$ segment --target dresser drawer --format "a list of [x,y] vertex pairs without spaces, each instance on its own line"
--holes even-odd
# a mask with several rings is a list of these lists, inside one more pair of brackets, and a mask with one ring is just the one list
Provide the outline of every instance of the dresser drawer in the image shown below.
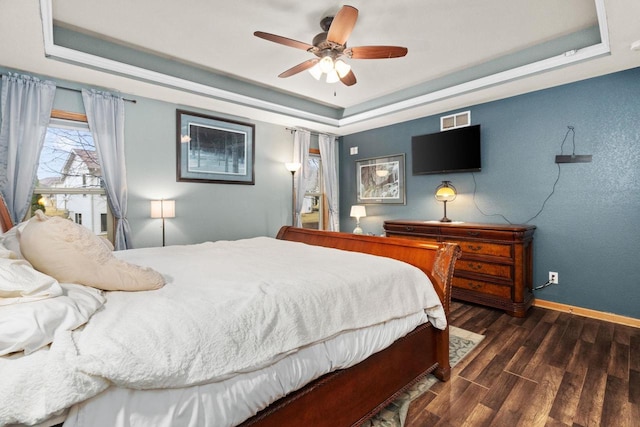
[[412,235],[408,234],[408,235],[386,231],[386,237],[395,238],[400,238],[404,239],[417,240],[423,243],[437,244],[441,241],[435,237],[427,236],[427,237],[420,235]]
[[442,233],[451,236],[466,238],[490,240],[510,241],[514,241],[513,233],[509,231],[479,229],[459,228],[450,228],[442,231]]
[[512,245],[507,244],[489,243],[474,241],[465,241],[445,239],[447,241],[457,243],[460,247],[462,251],[462,258],[464,259],[465,255],[474,254],[486,255],[499,257],[510,258],[512,257]]
[[496,296],[501,298],[510,299],[511,297],[511,286],[504,286],[482,281],[462,278],[453,276],[453,286],[457,288],[475,291],[483,294]]
[[440,231],[439,227],[435,226],[431,226],[418,223],[414,224],[385,224],[384,228],[387,233],[393,233],[395,232],[403,234],[408,233],[412,234],[427,235],[439,235]]
[[512,279],[512,266],[503,264],[497,264],[471,260],[459,259],[455,265],[455,272],[462,271],[470,272],[498,277],[506,279]]

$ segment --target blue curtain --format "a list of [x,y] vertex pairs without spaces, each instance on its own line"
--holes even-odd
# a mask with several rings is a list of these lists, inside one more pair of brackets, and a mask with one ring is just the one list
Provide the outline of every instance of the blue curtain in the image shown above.
[[9,73],[11,74],[2,77],[2,88],[0,106],[1,116],[0,139],[0,188],[12,218],[14,225],[23,220],[28,212],[36,180],[39,159],[51,114],[56,87],[54,83],[49,81],[42,81],[34,77]]
[[112,212],[116,219],[116,224],[114,240],[114,246],[116,250],[127,249],[131,247],[130,227],[126,217],[127,211],[127,199],[128,193],[126,176],[124,142],[124,123],[125,117],[124,102],[122,98],[109,93],[83,89],[82,95],[89,126],[93,136],[102,172],[102,178],[104,182]]

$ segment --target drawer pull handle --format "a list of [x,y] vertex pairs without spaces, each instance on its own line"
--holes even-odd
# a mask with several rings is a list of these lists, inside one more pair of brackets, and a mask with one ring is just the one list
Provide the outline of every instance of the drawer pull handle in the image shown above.
[[410,231],[409,232],[414,230],[414,228],[410,226],[407,226],[406,229],[406,231]]
[[482,249],[482,245],[472,246],[474,245],[469,245],[468,248],[469,249],[473,251],[480,251]]
[[479,236],[480,234],[480,232],[468,231],[467,230],[467,234],[470,236]]
[[468,283],[469,288],[476,290],[482,288],[482,284],[475,283],[471,282]]
[[473,270],[479,271],[483,269],[483,265],[481,264],[468,263],[467,266]]

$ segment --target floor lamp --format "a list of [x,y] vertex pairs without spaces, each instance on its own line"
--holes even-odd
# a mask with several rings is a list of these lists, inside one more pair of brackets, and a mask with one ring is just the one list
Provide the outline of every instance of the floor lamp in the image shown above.
[[151,218],[162,218],[162,246],[165,247],[165,218],[175,218],[175,200],[151,200]]
[[294,177],[296,172],[300,169],[301,163],[291,162],[285,164],[286,169],[291,172],[291,179],[292,201],[292,226],[296,226],[296,220],[295,222],[296,217],[295,212],[296,212],[295,203],[295,182]]

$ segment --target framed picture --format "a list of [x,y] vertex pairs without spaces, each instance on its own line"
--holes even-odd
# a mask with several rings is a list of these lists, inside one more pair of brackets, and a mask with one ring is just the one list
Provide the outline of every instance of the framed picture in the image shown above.
[[389,156],[366,159],[356,161],[356,177],[357,199],[358,204],[406,204],[405,191],[405,154],[398,154]]
[[182,110],[177,110],[177,181],[240,184],[254,185],[254,166],[255,126],[252,124],[214,117]]

